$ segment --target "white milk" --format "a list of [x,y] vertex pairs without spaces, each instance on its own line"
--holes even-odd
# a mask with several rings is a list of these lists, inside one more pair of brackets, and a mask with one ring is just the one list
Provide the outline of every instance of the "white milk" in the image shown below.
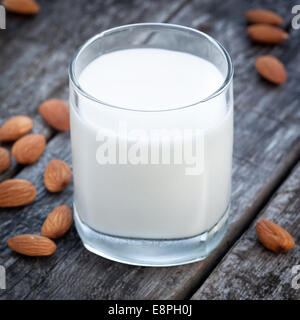
[[[91,228],[106,234],[134,238],[171,239],[195,236],[211,229],[220,219],[228,207],[230,195],[233,124],[233,115],[232,106],[226,107],[224,94],[204,103],[196,103],[218,90],[224,81],[223,77],[214,65],[203,59],[186,53],[157,49],[128,49],[103,55],[93,61],[84,69],[79,78],[79,83],[82,89],[95,98],[103,102],[102,106],[85,98],[78,101],[79,109],[71,107],[71,129],[75,194],[75,207],[80,218]],[[148,132],[154,129],[201,129],[204,136],[204,165],[202,173],[198,175],[186,175],[187,163],[173,165],[159,164],[99,164],[96,160],[96,153],[101,143],[96,141],[97,131],[104,128],[117,131],[120,120],[127,123],[128,129],[142,129]],[[134,110],[126,110],[107,106],[103,103],[111,105]],[[125,137],[119,134],[118,143],[124,142]],[[128,147],[132,145],[129,140]],[[178,108],[193,105],[186,108]]]

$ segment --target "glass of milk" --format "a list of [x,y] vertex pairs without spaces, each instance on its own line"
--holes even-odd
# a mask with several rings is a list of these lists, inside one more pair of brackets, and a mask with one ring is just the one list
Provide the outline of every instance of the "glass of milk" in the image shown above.
[[145,23],[118,27],[101,33],[90,39],[77,51],[70,65],[71,138],[74,180],[74,215],[77,231],[85,247],[96,254],[115,261],[136,265],[151,266],[168,266],[184,264],[204,259],[220,242],[225,234],[230,206],[233,127],[232,63],[228,54],[221,44],[206,34],[190,28],[168,24]]

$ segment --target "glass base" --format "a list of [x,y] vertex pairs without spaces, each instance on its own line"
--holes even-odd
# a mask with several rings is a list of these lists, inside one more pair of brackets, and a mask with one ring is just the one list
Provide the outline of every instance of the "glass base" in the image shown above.
[[163,240],[139,239],[119,237],[107,235],[96,231],[87,226],[78,216],[75,205],[74,206],[74,218],[77,231],[85,247],[90,251],[105,258],[115,261],[132,265],[157,267],[174,266],[196,262],[204,259],[214,250],[221,241],[226,233],[229,209],[229,206],[217,224],[208,231],[196,236],[188,238],[169,240]]

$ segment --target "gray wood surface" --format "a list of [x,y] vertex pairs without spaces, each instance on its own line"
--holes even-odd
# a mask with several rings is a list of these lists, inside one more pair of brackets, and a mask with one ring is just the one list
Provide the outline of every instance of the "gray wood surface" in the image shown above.
[[[7,290],[0,292],[0,299],[123,299],[188,298],[201,286],[205,287],[205,280],[228,251],[248,227],[300,158],[300,110],[298,105],[299,93],[298,85],[300,66],[298,50],[300,43],[299,31],[289,29],[291,7],[297,1],[276,1],[276,9],[273,1],[260,0],[248,1],[227,0],[167,1],[41,1],[42,13],[34,18],[26,18],[9,15],[8,29],[0,37],[3,49],[0,53],[0,61],[5,61],[0,79],[0,95],[1,99],[0,116],[1,122],[10,115],[24,113],[33,116],[39,132],[45,132],[49,142],[45,153],[38,163],[28,167],[15,166],[3,177],[14,176],[28,179],[35,184],[38,190],[37,200],[29,206],[17,209],[1,210],[0,215],[1,240],[0,249],[0,263],[7,268]],[[107,28],[121,24],[147,21],[166,21],[199,28],[212,35],[224,44],[232,56],[235,68],[234,88],[235,100],[235,139],[233,173],[232,205],[229,230],[222,244],[203,262],[172,268],[149,268],[121,265],[93,255],[83,248],[74,229],[65,237],[57,242],[59,250],[50,258],[26,258],[13,253],[6,247],[5,242],[12,235],[25,232],[38,232],[43,220],[53,207],[63,203],[72,204],[72,184],[59,195],[51,195],[43,188],[42,174],[47,162],[54,157],[63,158],[71,165],[68,133],[56,133],[48,129],[37,113],[37,105],[46,98],[55,97],[67,100],[68,86],[67,67],[75,48],[92,35]],[[284,17],[292,39],[276,47],[257,45],[250,42],[245,33],[246,24],[243,17],[243,11],[251,7],[261,7],[274,9]],[[287,83],[279,87],[269,84],[257,75],[253,66],[256,57],[267,52],[280,58],[287,67],[288,75]]]
[[[234,247],[230,250],[216,269],[208,278],[198,291],[194,294],[193,299],[300,299],[300,281],[298,281],[299,287],[292,287],[292,281],[295,276],[300,275],[300,235],[299,229],[300,221],[300,163],[276,193],[263,211],[251,225]],[[265,249],[257,240],[255,229],[255,225],[258,219],[266,219],[274,221],[290,232],[295,240],[295,248],[285,254],[276,254]],[[294,266],[299,266],[297,273],[292,272]]]

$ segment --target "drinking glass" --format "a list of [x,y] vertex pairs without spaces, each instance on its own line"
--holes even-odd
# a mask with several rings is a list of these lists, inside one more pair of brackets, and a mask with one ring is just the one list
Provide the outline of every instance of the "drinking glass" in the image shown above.
[[[226,231],[230,204],[233,133],[233,99],[232,86],[233,68],[229,54],[220,43],[205,33],[184,26],[156,23],[141,23],[114,28],[103,32],[88,40],[76,53],[71,63],[69,72],[70,84],[71,137],[74,185],[74,217],[76,228],[84,246],[92,252],[109,259],[129,264],[147,266],[170,266],[190,263],[204,259],[221,241]],[[112,105],[91,95],[80,86],[79,77],[87,65],[100,56],[121,50],[142,48],[162,49],[190,54],[208,61],[214,65],[223,76],[224,81],[217,91],[191,105],[179,105],[174,108],[146,109],[131,108],[123,105]],[[100,162],[97,154],[99,147],[99,130],[105,131],[114,136],[119,146],[125,143],[131,148],[133,143],[120,132],[121,125],[129,130],[142,129],[147,133],[163,128],[167,132],[177,128],[194,130],[188,137],[186,143],[196,143],[201,151],[198,155],[200,165],[199,172],[195,174],[187,170],[187,163],[147,163],[139,164],[120,162],[113,164]],[[168,150],[175,151],[179,142],[175,139],[169,143]],[[211,115],[214,108],[222,109],[222,115],[216,119]],[[96,115],[93,119],[84,116],[90,112]],[[138,143],[150,143],[142,139]]]

